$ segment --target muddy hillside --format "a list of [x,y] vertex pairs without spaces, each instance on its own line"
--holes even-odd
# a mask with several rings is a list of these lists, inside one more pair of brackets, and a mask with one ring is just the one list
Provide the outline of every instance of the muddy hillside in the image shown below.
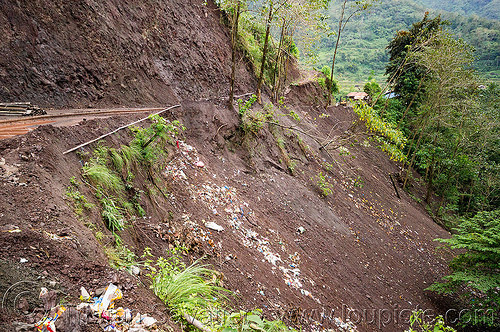
[[[0,140],[0,331],[33,331],[37,323],[60,313],[56,331],[102,331],[110,326],[121,331],[177,331],[194,328],[169,300],[166,305],[152,290],[151,267],[158,257],[178,257],[187,265],[201,258],[214,272],[210,281],[233,292],[225,304],[234,310],[262,309],[262,320],[282,320],[286,325],[305,330],[362,331],[403,331],[410,312],[419,307],[436,314],[446,309],[442,298],[432,298],[423,290],[446,273],[446,261],[433,239],[450,235],[433,221],[422,206],[401,189],[397,175],[400,169],[381,149],[349,106],[326,106],[323,93],[315,81],[298,80],[287,89],[283,103],[272,105],[265,89],[262,106],[253,102],[231,111],[226,105],[231,67],[230,33],[214,3],[199,1],[1,1],[0,6],[0,101],[27,100],[48,108],[94,105],[100,107],[176,107],[66,154],[68,150],[145,117],[142,113],[83,120],[75,125],[42,125],[24,135]],[[235,94],[245,94],[256,89],[256,79],[240,53]],[[117,299],[102,311],[96,305],[110,292]],[[321,147],[322,138],[332,138],[329,148]]]

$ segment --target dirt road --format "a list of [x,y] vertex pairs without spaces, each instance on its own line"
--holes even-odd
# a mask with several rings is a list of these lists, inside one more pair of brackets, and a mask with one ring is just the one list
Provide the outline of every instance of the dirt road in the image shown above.
[[96,118],[102,118],[119,115],[126,115],[132,113],[138,113],[140,112],[149,113],[160,110],[162,108],[127,108],[125,109],[74,109],[50,110],[47,115],[30,117],[12,116],[6,116],[0,117],[0,139],[9,138],[18,135],[23,135],[41,125],[50,124],[58,127],[63,126],[72,126],[84,120],[88,120]]

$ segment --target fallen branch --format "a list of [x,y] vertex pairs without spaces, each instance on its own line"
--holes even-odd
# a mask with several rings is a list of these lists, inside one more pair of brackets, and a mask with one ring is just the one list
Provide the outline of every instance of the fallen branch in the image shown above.
[[[63,151],[63,155],[74,151],[80,148],[97,141],[108,136],[128,127],[146,120],[150,117],[149,116],[144,118],[143,118],[132,123],[125,125],[114,130],[97,138],[77,146],[64,152]],[[157,115],[169,110],[182,106],[178,104],[162,110],[158,112],[153,114],[153,115]]]
[[244,94],[235,96],[232,98],[236,99],[244,97],[253,95],[255,93],[246,93]]
[[264,123],[266,123],[278,126],[282,128],[299,132],[311,138],[316,141],[320,146],[321,144],[320,139],[322,138],[311,134],[310,134],[307,132],[300,129],[295,126],[286,126],[281,124],[277,122],[271,121],[264,121]]
[[212,330],[203,325],[203,323],[186,313],[184,313],[183,316],[186,320],[187,322],[191,324],[195,327],[204,332],[213,332]]
[[219,133],[220,129],[221,129],[226,126],[226,124],[222,124],[217,130],[215,135],[213,136],[212,140],[216,140],[215,139]]
[[392,174],[389,174],[389,176],[395,191],[398,198],[401,199],[401,198],[398,191],[395,183],[393,179]]

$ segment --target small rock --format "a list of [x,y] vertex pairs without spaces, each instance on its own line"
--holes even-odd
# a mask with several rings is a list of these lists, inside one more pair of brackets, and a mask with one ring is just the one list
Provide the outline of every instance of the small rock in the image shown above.
[[56,306],[57,300],[57,294],[55,290],[48,291],[47,288],[43,287],[42,286],[41,291],[39,297],[42,301],[44,306],[44,310],[49,310],[54,307]]
[[208,228],[219,232],[224,230],[225,229],[221,226],[213,222],[209,222],[205,223],[206,224],[204,225]]
[[30,332],[34,330],[35,328],[34,324],[28,324],[21,322],[16,322],[18,321],[14,322],[13,321],[12,325],[15,329],[15,332]]
[[130,268],[130,272],[134,275],[137,276],[141,273],[141,269],[138,267],[134,265],[133,264]]
[[157,323],[157,320],[155,318],[147,316],[142,319],[142,324],[146,327],[150,327]]

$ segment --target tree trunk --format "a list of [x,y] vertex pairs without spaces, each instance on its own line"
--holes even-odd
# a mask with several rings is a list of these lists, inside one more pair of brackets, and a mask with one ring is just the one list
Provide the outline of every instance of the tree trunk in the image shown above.
[[[280,39],[276,60],[273,76],[273,97],[275,102],[277,101],[278,97],[278,89],[279,81],[281,78],[280,61],[281,63],[281,53],[284,39],[285,23],[285,19],[283,19],[282,28],[281,30]],[[278,80],[278,82],[276,82],[276,81],[276,76]]]
[[[334,72],[335,62],[338,46],[340,40],[340,36],[342,31],[342,26],[345,9],[346,4],[347,0],[344,0],[339,20],[339,26],[337,36],[337,40],[335,46],[333,58],[332,62],[330,80],[333,87],[333,82]],[[331,91],[328,91],[328,105],[332,104],[331,103],[332,96],[331,95]]]
[[231,73],[230,92],[229,97],[228,104],[231,110],[234,110],[234,106],[233,102],[234,96],[235,74],[236,68],[236,42],[238,34],[238,28],[241,5],[240,0],[237,1],[237,7],[235,15],[235,19],[233,19],[232,40],[232,64]]
[[268,43],[272,18],[273,10],[273,4],[271,1],[269,12],[269,14],[266,26],[266,31],[263,50],[262,57],[260,72],[257,89],[256,94],[257,100],[260,105],[262,103],[261,98],[261,92],[264,76],[264,70],[267,54]]

